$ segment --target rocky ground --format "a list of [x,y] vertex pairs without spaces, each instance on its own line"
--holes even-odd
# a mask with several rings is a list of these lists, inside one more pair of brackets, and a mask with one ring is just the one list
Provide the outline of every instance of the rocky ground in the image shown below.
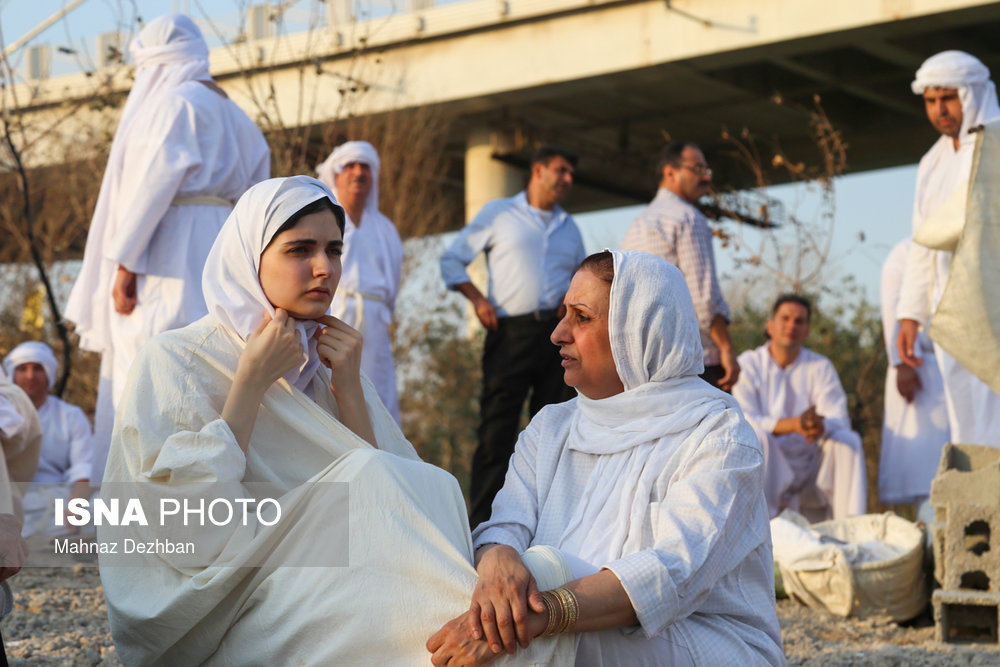
[[[1,626],[11,666],[59,665],[79,667],[120,665],[109,632],[104,601],[96,566],[77,564],[67,567],[28,567],[10,581],[16,592],[16,608]],[[813,611],[790,600],[781,600],[777,606],[789,665],[878,665],[904,667],[938,665],[1000,665],[1000,648],[996,645],[947,645],[934,642],[934,628],[927,616],[907,625],[866,620],[842,619]]]

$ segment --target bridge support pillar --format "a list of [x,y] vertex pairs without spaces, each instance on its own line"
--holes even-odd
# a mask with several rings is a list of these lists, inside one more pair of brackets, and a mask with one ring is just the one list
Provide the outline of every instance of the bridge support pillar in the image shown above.
[[[494,199],[513,196],[526,185],[526,177],[520,170],[492,157],[495,151],[502,151],[505,147],[503,135],[483,125],[470,131],[467,137],[465,157],[465,214],[467,224],[486,203]],[[474,285],[485,295],[488,289],[488,278],[484,253],[480,254],[468,267],[468,273]],[[483,328],[470,304],[467,313],[467,334],[470,338]]]
[[500,134],[484,126],[471,130],[467,138],[465,160],[465,206],[466,222],[470,221],[487,202],[494,199],[512,196],[521,190],[526,185],[526,177],[520,170],[492,157],[495,152],[506,152],[505,138]]

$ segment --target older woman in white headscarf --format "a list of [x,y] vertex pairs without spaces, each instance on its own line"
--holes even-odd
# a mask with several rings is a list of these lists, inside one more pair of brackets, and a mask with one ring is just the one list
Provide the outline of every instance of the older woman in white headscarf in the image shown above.
[[[774,604],[773,571],[767,509],[763,493],[764,457],[760,446],[734,400],[696,377],[702,370],[702,350],[692,302],[680,271],[661,258],[643,252],[603,252],[586,259],[574,277],[564,300],[567,311],[551,338],[561,349],[566,383],[578,389],[577,399],[540,410],[520,437],[504,485],[494,502],[492,517],[473,532],[479,579],[469,612],[448,624],[428,642],[435,664],[484,664],[495,652],[528,646],[539,635],[576,633],[578,665],[721,665],[780,664],[784,662]],[[540,594],[517,554],[532,544],[556,547],[572,572],[563,588]]]
[[383,402],[398,423],[400,419],[390,328],[398,289],[403,258],[403,247],[395,225],[379,209],[379,188],[380,161],[376,149],[368,141],[349,141],[340,145],[316,169],[318,178],[331,188],[347,213],[344,237],[343,271],[340,288],[334,298],[332,312],[364,335],[362,370],[371,379]]
[[256,125],[214,82],[209,72],[209,50],[198,27],[185,15],[164,15],[150,21],[128,47],[136,67],[135,79],[116,131],[87,239],[82,268],[66,306],[66,318],[75,323],[81,348],[102,353],[101,377],[95,419],[95,454],[91,479],[96,483],[102,479],[113,419],[131,364],[139,348],[154,334],[191,323],[207,313],[199,282],[209,248],[237,198],[251,185],[269,176],[269,147]]
[[[327,313],[339,278],[344,214],[329,189],[316,179],[301,176],[264,181],[250,189],[238,202],[211,251],[203,278],[209,314],[191,326],[157,335],[139,352],[118,414],[102,498],[140,499],[155,510],[161,501],[208,502],[237,498],[276,499],[281,517],[250,513],[248,521],[208,522],[193,513],[190,524],[160,527],[154,511],[147,523],[98,527],[99,544],[121,544],[117,554],[101,554],[101,574],[117,651],[125,665],[270,664],[414,665],[426,661],[425,637],[464,607],[475,581],[465,506],[456,480],[442,470],[421,462],[360,371],[359,333]],[[146,553],[123,553],[128,540],[151,547]],[[560,644],[552,642],[537,649],[548,661]]]

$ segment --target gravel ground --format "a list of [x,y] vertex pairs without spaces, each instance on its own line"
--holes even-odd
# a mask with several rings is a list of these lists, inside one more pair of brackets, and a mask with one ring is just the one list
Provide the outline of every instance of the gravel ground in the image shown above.
[[[70,567],[28,567],[11,580],[16,596],[14,612],[3,621],[2,630],[11,666],[55,665],[81,667],[120,665],[109,632],[104,600],[96,567],[80,564]],[[777,606],[789,665],[816,665],[853,666],[866,665],[918,667],[934,665],[1000,665],[1000,648],[996,645],[951,645],[934,643],[934,627],[927,616],[905,625],[867,620],[842,619],[813,611],[791,600],[780,600]]]

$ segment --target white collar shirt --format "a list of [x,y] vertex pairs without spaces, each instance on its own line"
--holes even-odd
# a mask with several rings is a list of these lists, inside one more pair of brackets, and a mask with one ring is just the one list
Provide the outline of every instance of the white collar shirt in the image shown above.
[[555,206],[553,220],[547,224],[534,213],[523,191],[513,197],[491,201],[461,231],[440,258],[441,273],[447,287],[453,289],[460,284],[472,281],[465,269],[480,252],[485,252],[489,274],[488,297],[500,317],[516,316],[559,307],[578,265],[586,257],[581,235],[572,217],[559,206]]

